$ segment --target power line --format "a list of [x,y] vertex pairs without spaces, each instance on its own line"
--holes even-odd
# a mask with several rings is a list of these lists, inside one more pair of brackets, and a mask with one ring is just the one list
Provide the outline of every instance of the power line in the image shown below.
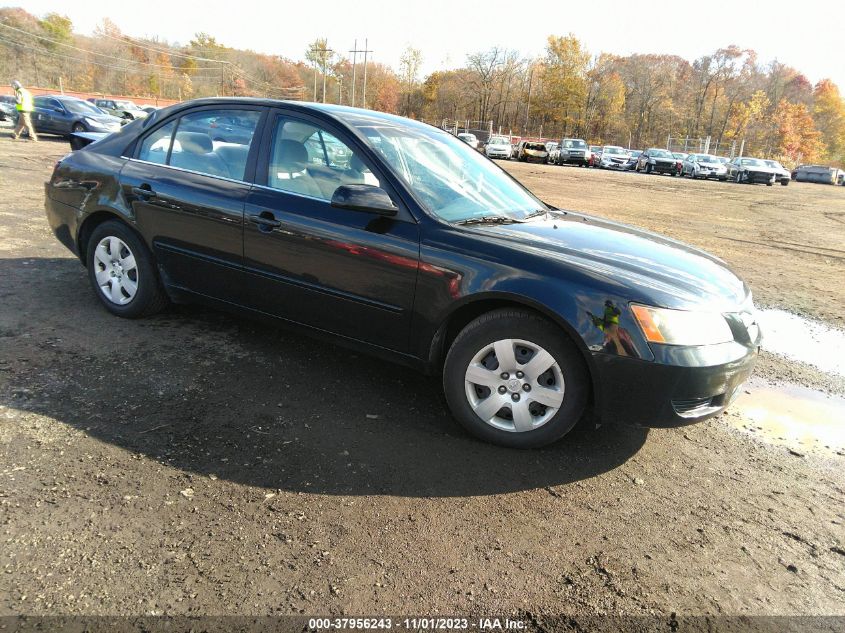
[[[117,61],[159,68],[173,68],[173,65],[166,65],[127,59],[123,58],[118,58],[112,55],[96,52],[81,48],[56,40],[39,35],[1,23],[0,27],[6,28],[29,36],[41,40],[88,54],[103,57]],[[201,70],[208,70],[208,68],[197,68]]]
[[[79,62],[90,65],[126,72],[139,73],[139,69],[126,66],[118,66],[78,57],[67,55],[46,50],[39,50],[36,54],[43,55],[47,55],[53,57]],[[0,42],[18,46],[26,46],[25,43],[0,36]],[[218,76],[206,75],[188,75],[193,79],[216,79]],[[178,68],[173,68],[174,71],[178,72]]]
[[228,61],[196,56],[188,54],[151,46],[147,43],[141,43],[144,41],[123,34],[119,37],[111,35],[107,33],[100,33],[101,36],[117,41],[126,43],[130,43],[134,46],[154,52],[163,53],[173,56],[199,61],[210,62],[220,64],[228,64]]

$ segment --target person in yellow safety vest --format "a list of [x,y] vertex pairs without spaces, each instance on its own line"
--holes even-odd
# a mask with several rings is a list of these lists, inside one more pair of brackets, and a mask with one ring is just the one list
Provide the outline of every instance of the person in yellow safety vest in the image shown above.
[[17,140],[25,129],[30,139],[37,142],[37,136],[31,120],[31,114],[34,108],[33,98],[30,92],[21,86],[19,81],[15,80],[11,84],[15,91],[16,103],[16,108],[18,115],[18,120],[13,135],[13,139]]

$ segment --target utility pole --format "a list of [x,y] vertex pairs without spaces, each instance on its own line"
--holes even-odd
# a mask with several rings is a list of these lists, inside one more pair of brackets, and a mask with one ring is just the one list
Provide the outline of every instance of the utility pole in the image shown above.
[[333,50],[325,47],[321,48],[314,47],[311,48],[312,53],[315,53],[315,64],[314,87],[314,100],[316,103],[316,92],[317,78],[316,74],[317,70],[316,63],[316,53],[321,53],[320,58],[322,68],[323,80],[322,102],[326,103],[326,64],[328,60],[328,54],[334,52]]
[[363,89],[363,107],[366,108],[367,106],[366,98],[367,78],[367,59],[368,53],[374,52],[369,50],[368,49],[368,41],[365,37],[364,61],[364,66]]
[[353,54],[353,66],[352,81],[351,102],[351,106],[355,107],[355,96],[356,74],[356,63],[358,50],[357,49],[357,39],[354,40],[353,50],[349,51]]
[[533,63],[529,70],[529,78],[527,95],[526,106],[526,112],[524,130],[523,135],[527,135],[529,119],[531,94],[533,75]]

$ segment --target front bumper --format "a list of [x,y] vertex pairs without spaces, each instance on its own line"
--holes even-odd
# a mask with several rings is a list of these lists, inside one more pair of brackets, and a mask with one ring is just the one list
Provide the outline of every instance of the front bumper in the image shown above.
[[746,171],[744,177],[745,182],[756,184],[773,184],[776,180],[775,174],[767,172],[750,171]]
[[651,166],[653,172],[675,174],[679,171],[676,163],[652,163]]
[[593,353],[593,359],[597,374],[596,411],[601,421],[644,427],[668,427],[683,426],[704,420],[720,413],[731,403],[749,377],[757,360],[760,340],[758,335],[756,343],[746,345],[736,341],[716,346],[682,347],[661,346],[654,362],[604,353]]

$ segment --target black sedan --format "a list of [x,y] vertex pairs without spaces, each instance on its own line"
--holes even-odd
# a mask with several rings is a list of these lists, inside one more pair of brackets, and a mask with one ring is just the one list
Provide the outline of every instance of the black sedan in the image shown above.
[[[382,113],[339,106],[252,99],[204,99],[167,107],[65,157],[57,164],[46,190],[46,213],[53,232],[85,265],[96,299],[115,316],[134,318],[150,315],[172,302],[193,301],[233,309],[440,375],[453,417],[477,437],[508,446],[533,448],[563,437],[590,408],[598,419],[648,426],[684,425],[709,417],[727,407],[751,372],[761,342],[748,287],[718,258],[670,239],[627,226],[544,204],[494,163],[449,134],[425,124]],[[244,143],[216,140],[193,125],[213,114],[251,125],[252,133]],[[340,163],[330,145],[346,147]]]
[[76,132],[93,132],[106,133],[118,130],[121,126],[121,119],[110,115],[84,100],[62,95],[48,95],[34,97],[34,110],[31,116],[32,122],[38,133],[48,133],[62,135],[69,135]]
[[640,154],[636,166],[636,171],[643,171],[648,174],[655,173],[661,173],[673,175],[679,175],[681,170],[680,167],[680,162],[672,153],[667,150],[658,148],[649,148]]

